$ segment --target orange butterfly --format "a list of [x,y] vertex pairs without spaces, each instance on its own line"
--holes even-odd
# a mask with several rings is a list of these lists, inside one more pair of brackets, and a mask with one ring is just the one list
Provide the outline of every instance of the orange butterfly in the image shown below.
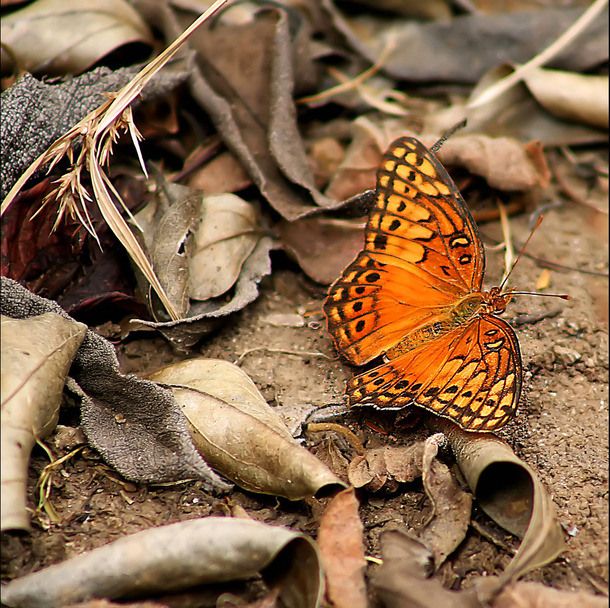
[[414,138],[402,137],[391,145],[377,174],[376,201],[366,225],[364,249],[330,288],[324,306],[328,329],[339,352],[355,365],[362,365],[382,355],[384,361],[370,370],[355,376],[347,384],[348,405],[372,405],[382,408],[399,409],[414,404],[454,421],[462,428],[475,431],[493,431],[507,423],[517,409],[522,383],[522,362],[517,338],[512,328],[496,315],[504,312],[512,294],[497,287],[482,291],[485,262],[484,251],[475,222],[453,181],[435,156]]

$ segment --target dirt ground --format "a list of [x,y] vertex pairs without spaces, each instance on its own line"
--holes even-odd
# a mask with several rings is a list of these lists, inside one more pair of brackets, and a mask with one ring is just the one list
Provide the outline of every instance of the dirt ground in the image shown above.
[[[608,237],[605,216],[574,204],[548,212],[530,247],[530,254],[575,269],[551,272],[551,291],[571,294],[570,302],[549,298],[520,297],[511,303],[505,316],[517,329],[523,357],[526,389],[517,418],[504,433],[520,456],[535,468],[552,495],[568,541],[568,551],[554,563],[528,575],[525,580],[539,581],[560,589],[604,593],[608,578],[608,276]],[[213,514],[230,514],[239,505],[255,520],[297,528],[315,537],[324,499],[294,502],[236,491],[225,497],[213,497],[203,492],[200,482],[189,482],[169,487],[155,487],[132,484],[104,465],[93,451],[86,449],[67,461],[55,476],[50,500],[60,519],[53,524],[45,513],[34,513],[32,534],[2,534],[2,579],[9,580],[137,531],[157,525]],[[322,322],[320,310],[324,289],[310,282],[283,254],[274,254],[274,274],[262,283],[260,299],[234,317],[199,348],[202,356],[240,362],[270,403],[281,409],[339,402],[350,367],[337,359]],[[498,573],[507,565],[518,541],[498,528],[475,507],[473,526],[459,549],[439,571],[445,586],[456,589],[468,586],[471,576]],[[394,494],[359,494],[368,555],[379,556],[378,537],[383,530],[394,527],[417,528],[430,509],[420,483],[404,485]],[[132,338],[118,347],[123,372],[152,371],[178,358],[161,338]],[[388,434],[376,433],[357,420],[348,424],[369,446],[407,443],[427,432],[414,420],[401,431],[388,425]],[[342,476],[341,459],[336,458],[337,437],[330,434],[309,434],[307,446]],[[523,258],[516,270],[511,284],[519,289],[534,289],[542,270],[531,258]],[[497,284],[502,271],[503,253],[488,247],[486,285]],[[30,469],[30,504],[34,509],[34,483],[48,459],[37,447]],[[304,326],[276,326],[274,313],[307,313]],[[516,242],[523,242],[529,230],[527,215],[510,219]],[[47,441],[58,456],[70,450],[65,428]],[[184,593],[162,601],[171,606],[209,605]],[[498,222],[481,226],[484,237],[502,239]],[[75,427],[78,414],[67,408],[60,422]],[[450,453],[442,455],[450,463]]]

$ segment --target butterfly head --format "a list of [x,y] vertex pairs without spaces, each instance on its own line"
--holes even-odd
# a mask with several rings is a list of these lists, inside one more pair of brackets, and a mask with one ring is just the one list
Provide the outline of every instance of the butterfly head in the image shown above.
[[503,293],[501,287],[493,286],[489,291],[484,294],[484,302],[489,312],[493,314],[500,314],[505,312],[507,306],[513,296],[512,292],[508,291]]

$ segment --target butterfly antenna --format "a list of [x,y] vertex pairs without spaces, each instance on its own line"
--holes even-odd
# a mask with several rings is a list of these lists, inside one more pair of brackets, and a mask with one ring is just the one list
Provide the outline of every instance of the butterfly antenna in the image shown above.
[[532,237],[535,232],[539,227],[542,221],[544,216],[540,215],[537,220],[535,225],[532,229],[523,246],[520,250],[517,256],[511,266],[509,272],[506,274],[499,287],[501,292],[502,292],[509,278],[526,249]]
[[526,295],[535,296],[552,297],[556,297],[565,300],[569,300],[572,298],[567,294],[556,294],[536,292],[518,291],[509,291],[510,295]]
[[453,135],[459,130],[465,127],[467,123],[467,119],[465,117],[463,120],[455,124],[446,130],[436,142],[430,147],[430,152],[437,153],[445,142]]
[[[540,215],[530,233],[523,246],[520,250],[511,267],[499,286],[500,292],[503,292],[505,286],[514,269],[524,253],[534,233],[539,227],[542,222],[544,216]],[[569,300],[570,298],[568,294],[553,294],[536,292],[518,291],[510,291],[510,295],[529,295],[533,296],[556,297],[565,300]]]

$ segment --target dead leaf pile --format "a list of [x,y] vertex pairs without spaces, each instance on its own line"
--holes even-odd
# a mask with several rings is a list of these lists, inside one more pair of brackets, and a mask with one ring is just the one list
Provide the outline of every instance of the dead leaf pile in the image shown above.
[[[389,142],[408,134],[431,146],[466,118],[467,124],[444,142],[437,155],[455,179],[477,221],[500,217],[496,202],[535,214],[558,200],[607,216],[608,85],[608,10],[602,1],[561,3],[475,1],[471,2],[321,1],[109,0],[3,2],[0,124],[2,377],[2,530],[7,546],[18,538],[10,529],[38,535],[17,579],[9,568],[1,602],[10,607],[83,605],[142,597],[161,598],[152,605],[266,606],[357,608],[369,605],[435,607],[598,605],[598,598],[555,590],[521,578],[560,557],[567,545],[552,500],[536,470],[497,437],[463,432],[444,420],[430,422],[431,436],[395,430],[370,442],[348,428],[336,435],[330,426],[300,435],[316,400],[307,393],[292,413],[272,383],[258,383],[256,362],[246,373],[223,352],[208,353],[208,339],[244,318],[277,267],[299,268],[312,298],[308,305],[263,310],[263,325],[306,333],[319,325],[322,292],[362,248],[364,219],[375,200],[376,173]],[[180,483],[199,494],[180,504],[188,521],[141,518],[148,528],[85,552],[72,543],[61,519],[33,528],[31,455],[62,419],[64,403],[76,403],[87,442],[125,479],[140,484]],[[481,517],[515,537],[490,576],[451,569]],[[81,322],[108,330],[118,341],[166,339],[179,361],[138,375],[121,373],[114,345]],[[71,559],[31,572],[42,562],[39,536],[61,534]],[[380,503],[403,494],[419,499],[403,502],[389,522],[371,515]],[[311,370],[326,353],[289,347],[276,352],[302,358]],[[95,510],[95,497],[86,500],[69,525],[83,525]],[[148,496],[137,502],[123,489],[117,495],[136,512]],[[262,504],[255,521],[249,519],[252,504]],[[194,505],[203,503],[209,508],[203,518]],[[71,486],[68,472],[56,488]],[[277,346],[265,342],[246,353]]]

